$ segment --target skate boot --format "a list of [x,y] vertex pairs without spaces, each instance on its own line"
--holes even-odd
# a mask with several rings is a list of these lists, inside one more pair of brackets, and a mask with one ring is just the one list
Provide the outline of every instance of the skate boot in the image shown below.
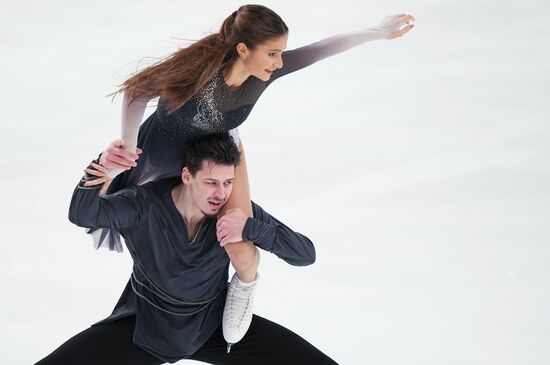
[[257,282],[259,278],[259,273],[256,274],[255,280],[249,283],[245,283],[240,280],[235,272],[229,286],[223,314],[222,323],[223,336],[228,344],[227,353],[229,353],[232,345],[236,343],[242,339],[250,326],[253,313],[253,304]]

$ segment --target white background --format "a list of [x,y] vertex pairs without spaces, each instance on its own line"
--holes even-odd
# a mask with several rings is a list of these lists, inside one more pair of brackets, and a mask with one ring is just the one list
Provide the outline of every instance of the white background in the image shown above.
[[[323,2],[273,1],[264,3],[279,13],[290,27],[289,50],[330,35],[376,25],[386,14],[404,12],[415,15],[418,23],[411,33],[398,40],[371,42],[279,80],[262,97],[240,131],[246,149],[253,198],[275,216],[311,238],[317,247],[317,263],[305,268],[293,268],[269,254],[263,254],[256,312],[296,331],[341,364],[497,364],[540,365],[550,363],[550,190],[550,97],[548,1],[508,1],[360,1]],[[120,99],[113,103],[105,96],[134,71],[140,58],[164,56],[187,44],[180,38],[195,39],[218,28],[224,18],[241,4],[231,1],[9,1],[2,0],[0,16],[1,184],[0,225],[0,351],[3,364],[29,364],[38,361],[70,337],[111,312],[130,274],[130,256],[92,248],[92,239],[66,219],[70,196],[87,163],[120,133]]]

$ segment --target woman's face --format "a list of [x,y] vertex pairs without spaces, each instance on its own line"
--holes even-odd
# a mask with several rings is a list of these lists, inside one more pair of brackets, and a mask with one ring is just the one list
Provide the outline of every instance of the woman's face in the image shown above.
[[282,53],[286,46],[288,38],[287,34],[282,36],[268,40],[260,44],[253,50],[247,49],[247,51],[243,58],[245,67],[248,73],[264,81],[268,81],[275,70],[283,67]]

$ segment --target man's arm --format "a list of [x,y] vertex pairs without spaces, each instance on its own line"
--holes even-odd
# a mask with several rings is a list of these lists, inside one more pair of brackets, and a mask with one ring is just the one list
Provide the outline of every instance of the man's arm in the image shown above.
[[146,201],[143,195],[146,194],[137,187],[122,190],[114,194],[101,196],[100,191],[105,184],[109,184],[111,180],[105,173],[104,168],[98,164],[96,160],[91,163],[85,171],[87,173],[81,179],[73,193],[69,209],[69,220],[76,225],[89,228],[125,228],[138,223],[144,214],[146,209],[144,205]]
[[291,265],[300,266],[314,264],[316,255],[314,246],[310,239],[303,235],[294,231],[266,212],[258,205],[253,202],[252,203],[254,217],[247,219],[242,232],[243,239],[249,240],[262,249],[273,253]]

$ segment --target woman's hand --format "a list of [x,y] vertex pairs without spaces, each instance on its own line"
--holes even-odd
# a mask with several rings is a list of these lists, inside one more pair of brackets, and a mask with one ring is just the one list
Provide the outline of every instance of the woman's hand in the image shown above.
[[402,36],[411,30],[415,26],[412,24],[415,20],[414,16],[407,14],[399,14],[397,15],[392,15],[386,16],[382,22],[374,29],[382,30],[386,35],[386,39],[392,39],[397,38]]
[[141,154],[142,150],[136,147],[136,153],[133,153],[125,149],[125,143],[123,139],[119,139],[112,142],[102,154],[100,158],[100,164],[108,169],[128,170],[137,165],[135,161],[139,158],[139,154]]
[[86,173],[97,177],[96,179],[88,181],[83,184],[85,186],[95,186],[101,184],[103,184],[99,192],[100,196],[104,195],[113,180],[105,172],[105,168],[98,164],[92,162],[91,165],[94,169],[88,168],[83,171]]

